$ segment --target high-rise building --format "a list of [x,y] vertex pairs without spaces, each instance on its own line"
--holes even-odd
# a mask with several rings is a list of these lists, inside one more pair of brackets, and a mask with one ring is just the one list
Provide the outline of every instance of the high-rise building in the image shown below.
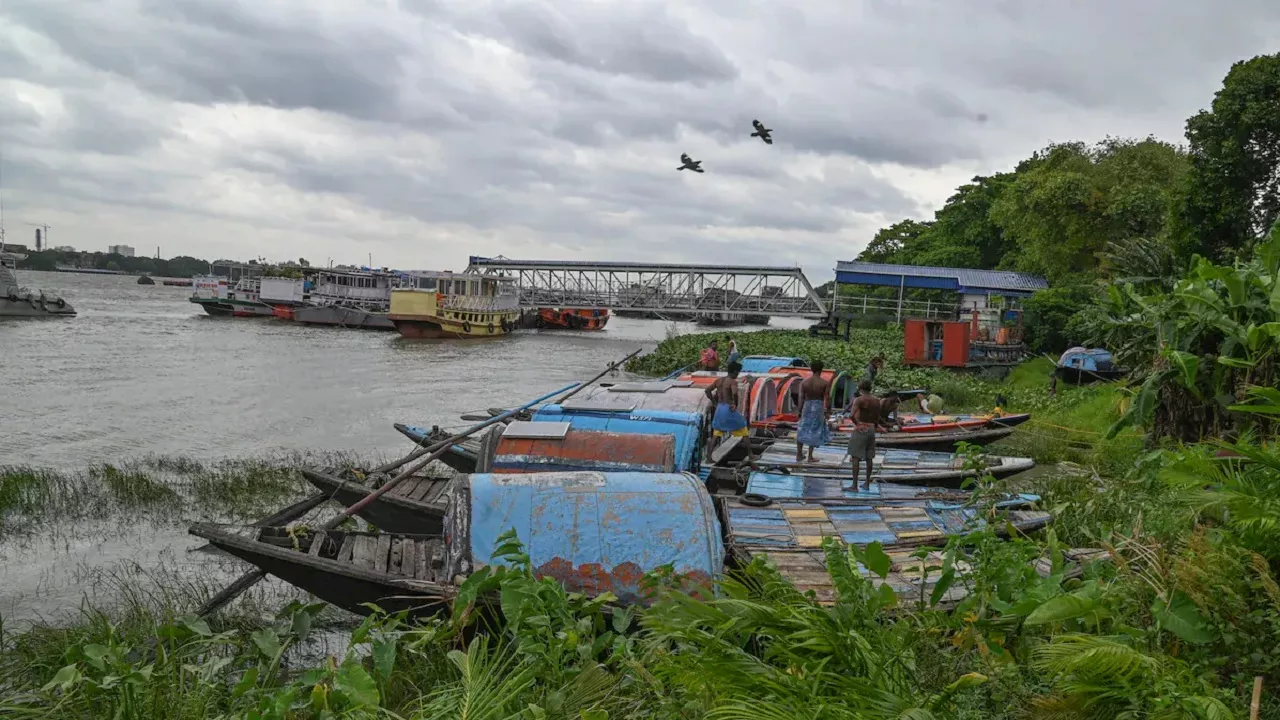
[[125,257],[135,257],[135,248],[127,245],[110,245],[107,250],[108,254],[118,254]]

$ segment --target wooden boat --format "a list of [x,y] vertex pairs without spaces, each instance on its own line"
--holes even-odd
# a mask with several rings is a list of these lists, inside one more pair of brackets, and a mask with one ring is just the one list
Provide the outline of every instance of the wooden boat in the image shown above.
[[[675,439],[676,470],[696,472],[702,467],[701,443],[704,435],[698,420],[689,414],[656,412],[634,420],[631,406],[610,405],[599,407],[585,403],[580,406],[568,403],[568,411],[557,405],[548,406],[536,412],[531,423],[518,421],[510,423],[547,439],[548,445],[540,451],[546,459],[565,453],[557,448],[552,436],[559,432],[528,427],[540,423],[568,423],[570,429],[625,434],[667,435]],[[873,461],[874,477],[909,484],[956,487],[975,473],[964,469],[964,457],[951,453],[882,446],[880,433],[877,437],[877,456]],[[852,473],[844,442],[836,441],[815,450],[816,464],[796,464],[794,439],[757,438],[747,445],[754,465],[761,469],[777,468],[793,474],[847,476]],[[441,460],[459,472],[487,472],[495,468],[494,461],[503,431],[501,425],[482,439],[455,444]],[[1031,469],[1036,464],[1031,459],[989,455],[985,472],[1001,477]],[[583,456],[580,452],[572,461],[578,469],[617,470],[621,468],[604,457]],[[397,423],[396,428],[416,443],[427,443],[433,439],[430,431]],[[514,469],[533,469],[530,464],[508,466]],[[1013,429],[997,428],[992,431],[1008,435]],[[921,440],[932,441],[931,435],[919,434]],[[973,431],[974,436],[987,431]]]
[[539,308],[536,324],[537,328],[546,329],[603,330],[610,317],[608,309],[573,309]]
[[[447,490],[453,479],[415,476],[406,479],[362,510],[360,517],[383,531],[437,535],[443,533],[443,518],[446,511]],[[349,481],[322,471],[304,469],[301,474],[316,488],[331,495],[334,499],[347,507],[363,499],[373,491],[368,485]]]
[[392,289],[389,318],[403,337],[411,339],[440,338],[477,338],[503,335],[516,328],[519,317],[519,305],[516,285],[512,277],[491,274],[439,272],[413,272],[411,286]]
[[[882,505],[916,505],[963,504],[970,499],[972,492],[931,486],[900,484],[881,480],[873,481],[869,489],[860,484],[857,488],[849,487],[850,480],[847,475],[838,476],[756,471],[749,474],[744,494],[782,501],[800,499],[810,502],[821,502],[837,500]],[[1024,506],[1040,501],[1039,495],[1018,492],[995,504],[1002,507]]]
[[[965,469],[965,458],[957,454],[893,448],[878,448],[873,462],[873,478],[888,479],[905,484],[957,487],[975,472]],[[774,468],[808,476],[836,475],[846,477],[851,475],[852,467],[845,445],[835,443],[815,448],[815,463],[795,463],[795,441],[779,440],[764,449],[754,463],[757,468],[765,470]],[[1036,465],[1032,459],[987,455],[983,472],[1001,477],[1031,469]]]
[[[450,445],[449,450],[439,459],[442,463],[459,472],[467,473],[476,472],[479,455],[480,439],[472,437]],[[395,429],[415,444],[424,446],[450,437],[450,435],[436,428],[428,429],[400,423],[394,423]]]
[[1127,375],[1128,371],[1115,365],[1110,351],[1099,348],[1088,349],[1081,347],[1074,347],[1064,352],[1059,358],[1054,372],[1061,380],[1072,385],[1087,384],[1100,381],[1114,381]]
[[[510,528],[521,538],[536,575],[560,580],[568,591],[594,596],[608,591],[623,605],[646,602],[645,574],[664,566],[696,593],[727,568],[764,556],[801,591],[814,591],[816,602],[829,604],[836,599],[821,546],[826,536],[841,544],[882,543],[893,564],[885,582],[905,598],[928,597],[937,578],[929,579],[930,566],[940,574],[942,556],[931,552],[921,562],[910,549],[922,545],[941,545],[949,535],[971,532],[989,520],[975,510],[940,502],[922,507],[864,503],[784,501],[765,507],[749,505],[734,497],[714,501],[697,478],[681,473],[539,473],[516,475],[479,475],[449,487],[444,537],[433,535],[228,526],[198,524],[189,532],[333,604],[356,613],[368,614],[366,603],[419,616],[447,612],[460,582],[482,565],[504,562],[492,554]],[[1049,522],[1049,513],[1011,508],[1000,513],[997,531],[1031,532]],[[1102,551],[1074,550],[1065,553],[1072,568],[1100,555]],[[943,597],[943,607],[964,597],[964,583],[956,583]],[[1048,576],[1053,564],[1045,557],[1035,563],[1036,571]],[[959,561],[954,568],[962,576],[969,568]]]
[[143,274],[138,277],[137,282],[138,285],[155,285],[155,280],[148,275]]
[[679,380],[663,380],[659,381],[615,383],[605,383],[585,389],[580,396],[582,400],[598,404],[621,406],[631,406],[636,410],[658,410],[701,414],[709,417],[714,411],[714,403],[706,396],[705,389],[691,381]]
[[[938,429],[918,427],[909,432],[894,431],[877,433],[876,441],[877,447],[937,452],[954,452],[960,442],[981,446],[991,444],[1010,436],[1015,428],[990,423],[973,429],[967,428]],[[798,416],[794,414],[782,414],[753,424],[761,436],[782,439],[793,439]],[[847,441],[847,429],[843,433],[837,429],[832,442]]]
[[414,616],[427,616],[447,612],[457,588],[450,580],[444,540],[441,536],[380,534],[334,530],[311,533],[304,529],[268,528],[217,525],[204,523],[191,526],[189,532],[208,541],[215,546],[331,604],[354,613],[367,615],[370,611],[363,604],[372,603],[391,613],[407,611]]
[[522,475],[477,475],[449,489],[445,522],[447,542],[441,536],[330,531],[323,534],[296,529],[194,525],[189,532],[333,604],[356,613],[367,614],[364,603],[374,603],[392,612],[405,610],[414,615],[431,615],[445,610],[457,591],[455,582],[470,575],[478,567],[503,561],[492,556],[504,534],[513,528],[523,543],[536,575],[558,579],[570,591],[594,596],[609,591],[623,604],[642,603],[649,594],[643,583],[646,573],[665,566],[690,588],[704,586],[723,570],[724,551],[714,505],[698,478],[685,473],[541,473]]

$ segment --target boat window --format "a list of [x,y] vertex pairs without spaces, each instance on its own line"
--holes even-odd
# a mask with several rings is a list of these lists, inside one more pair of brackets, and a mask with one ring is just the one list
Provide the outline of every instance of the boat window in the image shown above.
[[423,277],[419,277],[417,288],[425,290],[434,290],[436,285],[435,278]]

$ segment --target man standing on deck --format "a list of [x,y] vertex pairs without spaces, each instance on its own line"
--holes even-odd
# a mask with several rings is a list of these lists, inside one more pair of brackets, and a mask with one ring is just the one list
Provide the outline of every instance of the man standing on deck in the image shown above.
[[717,344],[714,340],[710,342],[708,347],[701,352],[700,363],[702,370],[709,371],[718,371],[719,367],[719,357],[717,351]]
[[802,411],[798,422],[796,440],[797,444],[796,455],[796,462],[801,463],[804,446],[808,446],[807,462],[813,463],[815,448],[829,442],[831,435],[827,422],[825,404],[831,385],[822,375],[824,364],[816,359],[810,366],[811,375],[801,382],[800,389]]
[[740,355],[735,341],[729,335],[725,335],[725,340],[727,344],[727,363],[730,364],[740,361]]
[[718,378],[705,392],[708,398],[717,404],[712,423],[712,436],[707,446],[707,454],[709,459],[721,437],[735,436],[742,437],[748,435],[748,421],[737,409],[739,398],[738,378],[741,368],[739,362],[728,362],[726,376]]
[[875,454],[875,433],[877,424],[881,422],[881,400],[872,394],[870,381],[863,379],[859,385],[859,393],[850,406],[850,417],[854,423],[848,443],[848,453],[851,459],[853,483],[851,489],[857,490],[861,461],[865,460],[867,476],[865,489],[870,489],[872,479],[873,461]]

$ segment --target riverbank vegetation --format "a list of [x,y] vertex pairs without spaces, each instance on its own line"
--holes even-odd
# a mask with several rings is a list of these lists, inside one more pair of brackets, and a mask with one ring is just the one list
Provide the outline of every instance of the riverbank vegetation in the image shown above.
[[[1195,254],[1221,264],[1247,257],[1280,213],[1280,55],[1265,55],[1232,65],[1210,107],[1186,120],[1186,145],[1175,145],[1152,138],[1118,138],[1054,143],[1036,152],[1009,171],[975,178],[958,188],[930,220],[905,219],[880,230],[857,258],[861,261],[1023,271],[1047,277],[1052,288],[1035,294],[1025,305],[1029,342],[1035,351],[1057,352],[1084,341],[1089,333],[1080,314],[1105,289],[1137,275],[1176,278]],[[862,295],[867,289],[842,285],[841,291]]]
[[[259,609],[237,604],[206,620],[188,614],[208,593],[128,593],[117,603],[15,629],[0,623],[0,715],[36,718],[431,718],[479,720],[680,720],[1183,719],[1247,718],[1255,681],[1263,684],[1258,717],[1280,720],[1280,454],[1274,421],[1280,414],[1276,364],[1280,343],[1280,226],[1263,235],[1280,209],[1276,170],[1280,160],[1280,55],[1235,65],[1211,109],[1189,121],[1186,149],[1149,141],[1053,146],[1005,177],[975,179],[930,223],[868,249],[888,260],[1044,271],[1058,286],[1037,312],[1060,319],[1034,330],[1046,345],[1096,338],[1134,372],[1129,382],[1046,391],[1051,363],[1034,359],[1001,381],[902,367],[898,330],[858,330],[849,343],[775,331],[735,335],[744,354],[803,355],[859,376],[872,354],[888,360],[880,384],[938,390],[956,408],[988,409],[1003,394],[1008,410],[1033,412],[1033,420],[998,447],[1069,466],[1026,480],[980,481],[975,503],[1014,484],[1040,494],[1055,521],[1038,536],[998,539],[992,527],[949,542],[943,563],[925,570],[968,594],[953,611],[937,609],[938,596],[898,597],[861,578],[858,567],[883,575],[883,549],[825,548],[836,602],[820,606],[761,562],[724,578],[714,599],[693,599],[654,579],[655,602],[648,608],[607,612],[608,598],[588,601],[533,573],[516,539],[502,549],[510,568],[469,580],[453,619],[414,623],[379,613],[335,635],[321,605],[296,602],[264,619]],[[195,519],[206,504],[248,497],[259,488],[204,465],[155,460],[148,466],[103,466],[75,475],[19,467],[0,474],[0,513],[8,533],[28,520],[63,521],[101,505],[162,508],[177,522]],[[694,362],[707,336],[673,337],[630,367],[657,376]],[[261,504],[294,492],[298,481],[286,464],[263,469]],[[1066,579],[1061,551],[1072,546],[1102,548],[1107,558]],[[495,597],[498,618],[470,611],[478,597]],[[1028,562],[1043,555],[1053,561],[1048,578],[1029,569]]]

